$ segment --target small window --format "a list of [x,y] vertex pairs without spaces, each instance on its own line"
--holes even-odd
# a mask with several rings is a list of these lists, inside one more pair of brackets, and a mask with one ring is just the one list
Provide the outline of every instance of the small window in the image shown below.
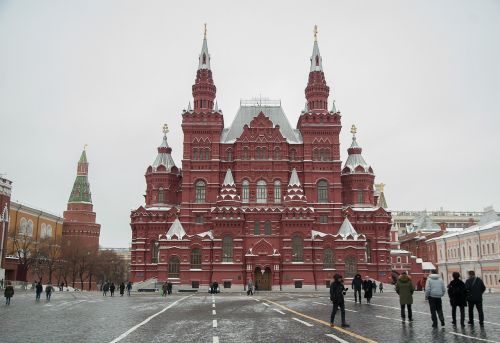
[[278,204],[281,203],[281,184],[279,180],[276,180],[274,183],[274,203]]
[[193,151],[193,160],[198,160],[198,149],[194,148]]
[[244,147],[243,150],[243,160],[248,160],[249,158],[249,149],[248,147]]
[[196,224],[203,224],[204,222],[204,216],[202,215],[196,215],[196,219],[195,220]]
[[233,153],[232,149],[227,149],[226,152],[226,160],[228,161],[232,161],[233,159]]
[[357,204],[362,204],[363,202],[363,192],[362,190],[358,190],[357,193]]
[[275,148],[274,150],[274,154],[273,159],[275,160],[279,160],[281,157],[280,150],[279,148]]
[[173,257],[170,257],[168,267],[168,277],[171,278],[179,278],[180,262],[179,258],[175,256],[171,256]]
[[224,281],[223,283],[223,287],[226,289],[230,289],[231,287],[231,281]]
[[324,203],[328,202],[328,183],[324,180],[322,180],[318,182],[317,186],[317,190],[318,202],[320,203]]
[[260,235],[260,221],[255,221],[254,224],[254,235]]
[[290,149],[289,154],[289,158],[291,161],[295,161],[296,159],[296,153],[295,149]]
[[232,262],[233,260],[233,241],[232,237],[228,236],[225,236],[223,239],[223,253],[222,262]]
[[248,203],[249,201],[249,182],[248,180],[244,180],[242,183],[242,202],[244,203]]
[[195,202],[198,203],[204,203],[205,201],[205,182],[200,180],[201,181],[196,182],[195,191]]
[[324,255],[323,268],[328,269],[329,269],[333,268],[333,252],[331,248],[326,248],[324,251]]
[[330,288],[331,282],[330,280],[326,280],[325,284],[326,286],[326,288]]
[[191,269],[201,269],[201,252],[199,248],[196,248],[192,250],[191,255]]
[[161,186],[158,191],[158,203],[163,204],[164,202],[164,190]]
[[302,262],[303,260],[303,245],[302,238],[299,236],[294,236],[292,239],[292,251],[293,255],[292,258],[292,262]]
[[192,288],[195,289],[199,289],[199,281],[192,281]]
[[272,233],[271,223],[270,221],[266,221],[264,225],[264,231],[265,235],[271,235]]
[[267,203],[267,191],[266,182],[263,180],[261,180],[257,182],[257,203]]
[[326,215],[321,215],[320,218],[320,224],[327,224],[328,222],[328,216]]
[[296,280],[294,284],[295,284],[295,288],[302,288],[302,281]]

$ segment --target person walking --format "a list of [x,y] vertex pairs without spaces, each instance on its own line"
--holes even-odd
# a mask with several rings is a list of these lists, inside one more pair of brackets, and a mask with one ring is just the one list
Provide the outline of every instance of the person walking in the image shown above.
[[125,286],[124,282],[121,282],[120,287],[119,285],[120,296],[123,297],[125,288]]
[[399,295],[401,310],[401,317],[404,322],[405,320],[405,307],[407,307],[408,315],[408,319],[410,322],[413,321],[412,316],[412,309],[414,288],[413,284],[410,278],[405,271],[400,276],[396,284],[396,291]]
[[127,295],[130,296],[131,294],[132,284],[129,280],[126,287],[127,291]]
[[169,281],[168,280],[167,287],[167,291],[168,295],[171,295],[172,294],[173,284]]
[[444,317],[442,307],[442,298],[446,292],[446,289],[443,281],[438,275],[436,270],[433,270],[429,276],[426,283],[425,290],[425,295],[429,303],[433,329],[438,327],[437,321],[436,312],[439,317],[442,326],[446,325],[445,324]]
[[0,281],[0,289],[2,289],[4,285],[4,281],[3,277]]
[[356,274],[352,281],[351,287],[354,291],[355,303],[357,303],[359,296],[359,303],[361,303],[361,293],[362,285],[363,281],[360,274]]
[[14,289],[10,281],[7,281],[6,286],[4,292],[4,296],[6,299],[6,306],[9,306],[11,301],[11,299],[14,295]]
[[41,282],[38,282],[35,287],[36,301],[38,302],[40,299],[41,294],[43,290],[43,285],[42,287]]
[[253,295],[253,283],[251,279],[249,279],[247,285],[247,295]]
[[373,286],[372,284],[373,288],[373,294],[375,294],[377,289],[377,285],[375,280],[373,280]]
[[107,296],[107,292],[109,291],[109,283],[107,282],[106,281],[103,287],[103,296]]
[[338,308],[340,308],[341,316],[341,327],[350,327],[346,322],[345,313],[345,307],[344,296],[347,290],[344,286],[343,279],[340,274],[334,274],[334,282],[331,283],[330,288],[330,299],[333,304],[333,306],[331,314],[330,327],[334,328],[334,322],[335,318]]
[[53,291],[53,287],[50,283],[45,287],[46,297],[46,301],[49,302],[50,302],[51,298],[51,295]]
[[486,288],[483,282],[480,278],[475,276],[475,271],[468,271],[469,278],[466,280],[465,285],[467,296],[467,301],[469,308],[468,310],[469,314],[469,318],[468,325],[474,325],[474,305],[477,309],[479,318],[479,323],[482,328],[484,325],[484,316],[482,302],[482,294],[485,292]]
[[450,303],[452,308],[452,325],[456,325],[456,310],[458,306],[460,310],[460,326],[464,327],[465,316],[466,296],[466,288],[464,282],[460,278],[460,273],[456,272],[452,273],[453,280],[449,283],[448,288],[448,294],[450,299]]
[[113,282],[112,282],[109,288],[110,292],[110,296],[112,297],[114,296],[115,286]]
[[168,290],[168,286],[167,282],[164,282],[163,286],[162,284],[162,295],[164,298],[167,294]]
[[383,293],[383,284],[381,281],[379,284],[379,293]]
[[364,298],[366,298],[368,304],[370,304],[373,293],[372,294],[373,289],[372,282],[367,275],[365,279],[363,282]]

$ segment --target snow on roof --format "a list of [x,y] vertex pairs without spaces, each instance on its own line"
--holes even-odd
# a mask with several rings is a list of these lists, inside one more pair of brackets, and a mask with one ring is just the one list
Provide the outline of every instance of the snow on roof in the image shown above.
[[422,262],[422,269],[425,270],[434,270],[437,268],[432,264],[434,263],[428,262]]
[[172,239],[174,235],[178,238],[176,239],[182,239],[186,234],[186,233],[183,227],[178,218],[176,218],[174,222],[172,224],[170,228],[167,233],[167,239]]
[[409,254],[410,252],[406,250],[398,249],[393,249],[395,250],[390,250],[390,254],[395,254],[393,255],[402,254]]
[[352,237],[356,237],[359,235],[358,234],[346,216],[338,232],[338,235],[340,235],[344,238],[350,235],[354,236]]
[[430,239],[427,241],[434,241],[448,238],[467,234],[485,230],[496,228],[500,229],[500,220],[498,221],[493,222],[483,225],[481,225],[477,224],[458,232],[454,232]]

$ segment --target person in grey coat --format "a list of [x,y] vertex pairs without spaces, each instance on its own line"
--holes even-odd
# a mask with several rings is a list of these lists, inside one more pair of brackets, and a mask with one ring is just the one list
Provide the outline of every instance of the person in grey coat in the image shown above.
[[483,282],[480,278],[475,276],[475,271],[468,271],[469,277],[466,281],[465,285],[467,301],[469,309],[468,308],[469,316],[469,325],[474,325],[474,306],[476,306],[478,312],[479,318],[479,323],[481,327],[484,325],[484,316],[482,302],[482,294],[485,292],[486,288]]
[[439,276],[435,270],[433,270],[426,282],[425,291],[425,296],[429,303],[432,321],[432,327],[435,328],[437,327],[437,319],[436,312],[439,317],[442,326],[446,325],[445,324],[444,317],[442,307],[442,298],[446,292],[446,288],[443,281]]

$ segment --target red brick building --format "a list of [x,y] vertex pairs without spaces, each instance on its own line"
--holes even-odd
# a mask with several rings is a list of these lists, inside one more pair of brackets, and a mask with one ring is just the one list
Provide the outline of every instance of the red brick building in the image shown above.
[[353,137],[347,160],[343,166],[340,156],[341,113],[334,108],[328,111],[329,89],[323,71],[318,42],[314,41],[308,84],[305,90],[306,106],[299,117],[296,128],[291,127],[279,101],[259,100],[243,101],[231,125],[225,128],[223,115],[215,101],[216,91],[205,37],[203,41],[195,83],[192,88],[194,107],[182,112],[183,146],[182,171],[173,161],[167,139],[167,129],[155,160],[146,170],[146,185],[145,204],[131,213],[132,244],[131,255],[131,277],[134,282],[156,277],[160,281],[170,280],[176,287],[195,288],[217,281],[222,287],[241,290],[250,278],[261,290],[324,287],[336,272],[351,278],[356,272],[377,279],[388,278],[391,270],[389,249],[391,214],[375,205],[373,168],[362,157],[362,150],[356,140],[356,128],[352,128]]

